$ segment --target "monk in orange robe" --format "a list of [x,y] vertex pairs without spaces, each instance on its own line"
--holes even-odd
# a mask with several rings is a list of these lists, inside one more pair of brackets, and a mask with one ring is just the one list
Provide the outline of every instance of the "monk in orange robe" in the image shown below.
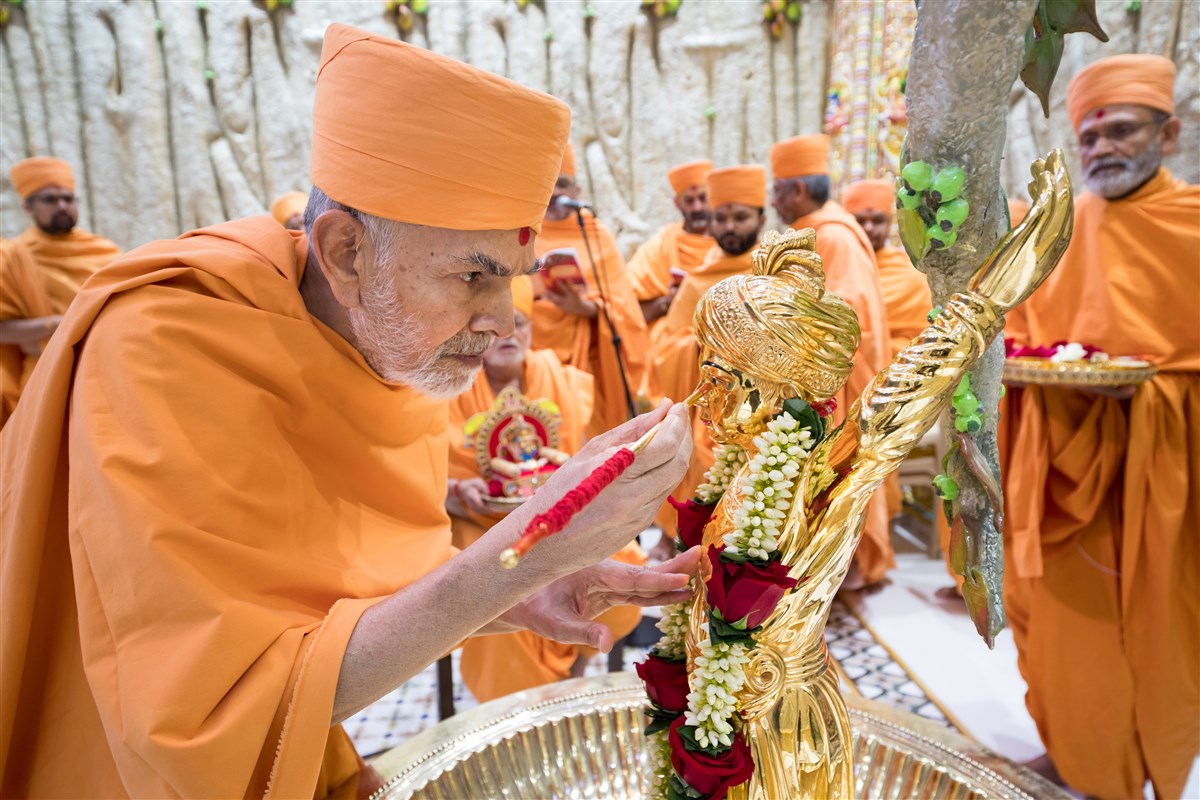
[[[315,94],[310,235],[286,230],[267,216],[235,221],[141,247],[95,274],[67,311],[0,440],[0,605],[0,795],[7,797],[268,797],[361,796],[378,785],[378,775],[365,769],[338,722],[395,687],[474,632],[530,630],[571,641],[606,646],[611,634],[591,618],[612,603],[679,597],[687,576],[600,561],[635,537],[685,469],[691,433],[682,407],[647,415],[565,463],[527,507],[536,514],[659,417],[667,421],[625,477],[511,571],[498,568],[498,557],[519,536],[519,520],[504,521],[453,559],[444,502],[448,449],[445,399],[471,385],[487,345],[513,331],[510,278],[534,268],[533,242],[569,131],[569,110],[557,100],[423,49],[339,24],[327,32]],[[447,163],[438,155],[448,145],[455,154],[487,153],[486,160]]]
[[[624,261],[615,240],[607,226],[586,210],[579,211],[588,235],[586,245],[575,210],[561,204],[560,198],[578,201],[579,194],[573,149],[568,145],[537,242],[538,257],[557,249],[574,248],[585,284],[558,281],[553,292],[547,286],[535,300],[533,318],[533,348],[554,350],[561,362],[586,371],[595,377],[595,410],[585,432],[590,438],[610,429],[630,418],[632,403],[644,378],[648,340],[645,322]],[[614,345],[613,328],[619,337],[619,349]],[[589,243],[595,264],[587,256]]]
[[303,218],[308,199],[308,194],[297,191],[282,194],[272,202],[270,209],[271,216],[281,225],[290,230],[303,230]]
[[712,161],[700,160],[677,165],[668,171],[668,179],[674,192],[674,204],[682,216],[682,221],[669,223],[638,248],[628,263],[630,279],[640,304],[652,338],[655,328],[670,307],[683,273],[688,273],[702,262],[715,243],[709,233],[710,205],[704,178],[712,168]]
[[1141,797],[1148,778],[1157,797],[1180,797],[1200,744],[1200,592],[1200,314],[1200,187],[1175,179],[1160,163],[1176,146],[1182,122],[1174,115],[1175,66],[1169,59],[1152,55],[1122,55],[1101,60],[1079,72],[1068,87],[1068,111],[1077,134],[1086,193],[1076,198],[1074,236],[1055,274],[1029,299],[1024,316],[1029,345],[1067,341],[1096,345],[1111,356],[1142,356],[1158,365],[1156,377],[1135,387],[1083,390],[1029,385],[1023,388],[1011,479],[1014,581],[1020,584],[1027,616],[1012,621],[1020,666],[1029,688],[1027,703],[1055,769],[1075,791],[1100,798]]
[[[480,475],[473,448],[464,447],[463,428],[471,417],[491,409],[499,392],[511,385],[531,400],[548,400],[557,406],[560,416],[557,449],[568,454],[576,453],[583,443],[583,430],[592,413],[593,379],[588,373],[560,363],[551,350],[531,351],[533,291],[529,278],[518,277],[511,283],[516,326],[512,336],[497,339],[484,355],[484,366],[469,390],[450,402],[450,489],[447,498],[455,547],[465,548],[477,541],[485,532],[505,516],[486,506],[487,484]],[[583,664],[595,651],[578,645],[555,641],[526,630],[502,635],[475,637],[465,643],[460,664],[463,680],[476,699],[483,702],[582,673]],[[641,618],[641,608],[626,606],[612,609],[598,619],[612,629],[614,641],[630,633]],[[647,558],[636,542],[631,542],[612,557],[621,562],[641,566]]]
[[[856,312],[862,336],[850,377],[835,399],[838,407],[833,420],[838,424],[878,372],[889,362],[890,336],[886,309],[873,246],[853,216],[830,197],[829,158],[829,139],[826,135],[797,136],[777,143],[771,147],[772,203],[784,224],[794,229],[813,228],[817,235],[816,251],[823,259],[827,289],[844,298]],[[889,508],[886,493],[879,490],[869,504],[861,541],[843,586],[850,590],[879,583],[895,562],[891,541]]]
[[[708,289],[725,278],[738,274],[748,274],[752,268],[752,254],[758,244],[765,223],[766,173],[761,165],[742,165],[713,170],[707,176],[707,193],[713,208],[711,230],[716,243],[703,262],[684,279],[669,312],[653,335],[650,351],[651,373],[661,395],[683,399],[691,395],[700,383],[699,350],[694,333],[693,318],[700,299]],[[693,451],[688,473],[671,494],[679,500],[691,499],[713,461],[713,445],[697,411],[692,409]],[[675,511],[668,503],[655,520],[668,538],[676,535]],[[662,550],[652,554],[663,558],[670,551]]]
[[31,157],[14,164],[9,175],[33,224],[14,240],[0,243],[0,427],[13,412],[38,357],[70,303],[89,276],[121,254],[119,248],[109,240],[78,228],[78,209],[73,170],[65,160],[47,157]]

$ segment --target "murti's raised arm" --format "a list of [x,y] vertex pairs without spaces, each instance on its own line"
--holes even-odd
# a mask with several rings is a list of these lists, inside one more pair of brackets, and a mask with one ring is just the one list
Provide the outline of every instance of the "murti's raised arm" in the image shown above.
[[[807,531],[790,543],[784,559],[795,565],[801,558],[809,565],[838,562],[828,550],[854,546],[869,497],[934,424],[951,401],[955,387],[1003,326],[1003,314],[1029,296],[1051,271],[1069,242],[1073,223],[1071,185],[1058,150],[1033,165],[1030,192],[1037,202],[1022,224],[1009,233],[978,272],[966,292],[955,294],[929,325],[872,383],[850,411],[845,424],[820,446],[798,494],[805,499]],[[840,534],[814,542],[813,532],[833,527]]]

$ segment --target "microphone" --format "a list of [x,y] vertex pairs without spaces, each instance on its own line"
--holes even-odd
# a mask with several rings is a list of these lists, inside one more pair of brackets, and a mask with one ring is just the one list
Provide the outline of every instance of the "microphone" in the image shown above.
[[591,205],[582,201],[573,199],[565,195],[560,195],[555,202],[556,207],[569,209],[577,211],[585,209],[589,211],[593,210]]

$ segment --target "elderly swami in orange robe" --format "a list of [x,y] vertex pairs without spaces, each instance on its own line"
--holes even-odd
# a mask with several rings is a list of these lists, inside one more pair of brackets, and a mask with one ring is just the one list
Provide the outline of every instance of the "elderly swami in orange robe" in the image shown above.
[[[487,485],[480,475],[473,448],[464,447],[463,427],[472,416],[490,410],[500,392],[512,386],[530,400],[547,399],[558,407],[561,417],[558,450],[572,455],[582,446],[584,428],[592,413],[593,380],[590,375],[573,367],[562,365],[551,350],[530,351],[533,290],[529,278],[517,277],[512,283],[515,329],[511,336],[498,338],[484,355],[484,366],[469,390],[450,402],[450,490],[446,499],[456,547],[469,547],[504,516],[486,505]],[[581,675],[583,663],[595,650],[549,639],[526,630],[510,634],[472,638],[464,645],[460,667],[466,686],[480,702],[570,677],[577,670]],[[641,618],[641,608],[624,606],[609,610],[599,619],[612,629],[614,641],[630,633]],[[645,553],[633,541],[612,557],[620,562],[638,565],[646,563]]]
[[[813,228],[817,235],[816,250],[823,260],[827,289],[845,299],[856,312],[861,331],[861,340],[851,375],[836,398],[838,408],[833,419],[839,422],[872,380],[889,362],[890,338],[886,308],[872,244],[853,216],[830,197],[829,137],[821,135],[791,137],[772,146],[770,155],[773,180],[771,201],[783,223],[794,229]],[[895,563],[890,536],[890,515],[885,491],[878,491],[870,503],[858,550],[843,587],[860,588],[880,582]]]
[[[392,689],[471,635],[528,628],[565,641],[608,646],[609,629],[591,619],[617,597],[624,603],[684,597],[685,576],[602,561],[641,531],[686,467],[691,432],[683,409],[660,409],[585,447],[526,505],[453,559],[444,500],[447,482],[446,400],[471,386],[487,346],[514,329],[509,281],[535,267],[533,243],[568,135],[569,111],[555,99],[425,50],[341,24],[327,29],[316,85],[308,236],[264,216],[227,223],[137,249],[95,275],[68,310],[0,441],[2,452],[0,763],[0,795],[7,797],[310,797],[362,795],[379,780],[357,757],[339,722]],[[499,569],[499,557],[529,520],[615,450],[664,416],[668,422],[621,479],[513,570]]]
[[638,248],[628,263],[630,277],[652,337],[658,322],[665,316],[677,291],[683,273],[688,273],[702,262],[714,243],[709,233],[711,207],[704,178],[712,168],[712,161],[699,160],[678,165],[668,170],[668,179],[674,192],[674,204],[682,216],[682,221],[669,223]]
[[[558,282],[556,291],[546,291],[535,301],[533,317],[533,348],[553,350],[562,362],[591,373],[595,379],[595,410],[585,432],[593,437],[621,423],[630,417],[630,405],[643,381],[648,343],[646,324],[616,242],[608,227],[588,211],[581,212],[595,264],[591,263],[575,211],[560,204],[560,197],[577,201],[580,195],[573,149],[568,143],[537,242],[538,257],[553,249],[574,248],[586,285]],[[613,340],[613,327],[620,338],[619,356]]]
[[1021,669],[1029,687],[1027,703],[1055,769],[1075,791],[1100,798],[1141,797],[1147,779],[1158,797],[1180,797],[1200,744],[1200,372],[1200,187],[1176,179],[1160,162],[1175,149],[1182,123],[1174,114],[1175,65],[1161,56],[1125,55],[1103,59],[1081,71],[1069,85],[1067,104],[1079,143],[1085,193],[1076,200],[1075,236],[1056,272],[1028,301],[1024,317],[1028,344],[1050,344],[1063,340],[1095,345],[1112,356],[1141,356],[1159,365],[1157,376],[1135,388],[1084,390],[1029,386],[1022,388],[1011,479],[1012,563],[1024,613],[1012,618]]
[[92,274],[120,254],[119,248],[107,239],[78,228],[78,207],[73,170],[65,160],[49,157],[31,157],[14,164],[9,175],[33,224],[14,240],[0,240],[0,427],[11,415],[41,351],[79,289]]

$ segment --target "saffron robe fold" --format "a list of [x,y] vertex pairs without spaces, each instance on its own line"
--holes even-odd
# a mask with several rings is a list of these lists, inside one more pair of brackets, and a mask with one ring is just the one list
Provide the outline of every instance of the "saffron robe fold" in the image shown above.
[[1058,772],[1077,791],[1103,798],[1139,796],[1148,776],[1159,796],[1179,797],[1200,744],[1200,594],[1200,313],[1200,187],[1177,181],[1164,169],[1132,195],[1112,202],[1089,193],[1076,198],[1074,237],[1060,265],[1024,307],[1025,345],[1067,340],[1096,345],[1112,356],[1143,356],[1158,364],[1160,371],[1127,401],[1075,390],[1027,386],[1022,391],[1009,479],[1012,559],[1023,612],[1012,620],[1021,669],[1029,687],[1027,704]]
[[686,231],[682,222],[674,222],[664,226],[638,248],[628,263],[629,277],[639,301],[652,300],[667,294],[673,282],[671,268],[680,269],[689,273],[703,262],[708,252],[716,243],[708,234],[696,234]]
[[[651,340],[649,382],[655,391],[649,398],[656,403],[664,396],[678,402],[687,399],[699,385],[699,348],[695,338],[693,320],[700,299],[710,288],[723,279],[740,274],[749,274],[753,269],[752,250],[737,256],[728,255],[719,246],[713,246],[702,263],[685,278],[661,326],[656,329]],[[693,452],[688,471],[671,495],[680,500],[690,499],[713,462],[713,444],[696,408],[691,410],[693,441]],[[673,507],[666,502],[656,517],[656,523],[669,537],[676,535],[676,515]]]
[[[842,297],[857,313],[862,339],[854,358],[854,366],[846,383],[836,396],[837,408],[834,418],[839,423],[872,381],[889,363],[890,338],[885,301],[872,245],[855,218],[834,201],[828,201],[818,210],[794,221],[791,227],[795,229],[810,227],[817,232],[816,250],[823,260],[826,288]],[[893,547],[891,543],[889,506],[885,489],[880,489],[874,496],[868,506],[861,540],[855,555],[855,564],[867,584],[878,582],[895,563]]]
[[889,333],[890,357],[894,356],[908,345],[928,324],[928,315],[932,307],[931,292],[924,275],[913,266],[906,252],[901,248],[886,246],[875,251],[881,291],[885,306]]
[[[621,340],[621,356],[630,396],[635,398],[644,375],[648,342],[645,322],[617,244],[607,226],[586,212],[584,217],[588,240],[596,259],[594,275],[581,231],[574,215],[560,221],[546,219],[536,240],[536,251],[539,257],[552,249],[575,248],[592,300],[604,305]],[[595,404],[592,418],[585,431],[590,438],[627,421],[629,413],[611,330],[602,311],[594,320],[565,313],[547,300],[534,300],[532,349],[552,349],[561,362],[589,373],[595,377]],[[599,274],[603,286],[596,287],[595,274]]]
[[[571,668],[577,657],[588,649],[547,639],[527,630],[514,633],[470,638],[464,645],[460,667],[466,687],[482,702],[569,677]],[[573,367],[562,365],[551,350],[530,351],[526,352],[522,376],[522,393],[529,399],[546,398],[558,405],[561,415],[558,449],[573,455],[582,445],[584,427],[592,415],[593,377]],[[451,401],[449,414],[451,438],[449,476],[459,480],[480,477],[479,468],[474,456],[474,449],[466,447],[463,426],[474,414],[488,411],[495,403],[495,394],[482,372],[468,391]],[[469,520],[452,515],[453,545],[464,548],[475,542],[503,516],[498,514],[484,517],[471,512]],[[626,606],[609,610],[599,618],[613,630],[614,640],[627,635],[637,624],[641,616],[640,607]],[[631,542],[612,557],[625,563],[644,564],[647,558],[636,542]]]
[[341,727],[329,725],[345,645],[363,611],[450,558],[450,525],[444,508],[447,452],[446,405],[379,378],[350,344],[310,315],[298,290],[307,255],[307,241],[267,216],[218,225],[136,249],[97,274],[74,300],[0,441],[3,451],[0,580],[4,610],[0,715],[0,793],[5,796],[308,797],[354,786],[361,763]]
[[[109,263],[120,254],[119,248],[109,240],[92,233],[76,228],[64,235],[50,235],[33,225],[16,238],[0,245],[0,321],[62,315],[86,280],[96,271]],[[37,360],[14,345],[0,345],[0,426],[4,425],[14,408]]]

